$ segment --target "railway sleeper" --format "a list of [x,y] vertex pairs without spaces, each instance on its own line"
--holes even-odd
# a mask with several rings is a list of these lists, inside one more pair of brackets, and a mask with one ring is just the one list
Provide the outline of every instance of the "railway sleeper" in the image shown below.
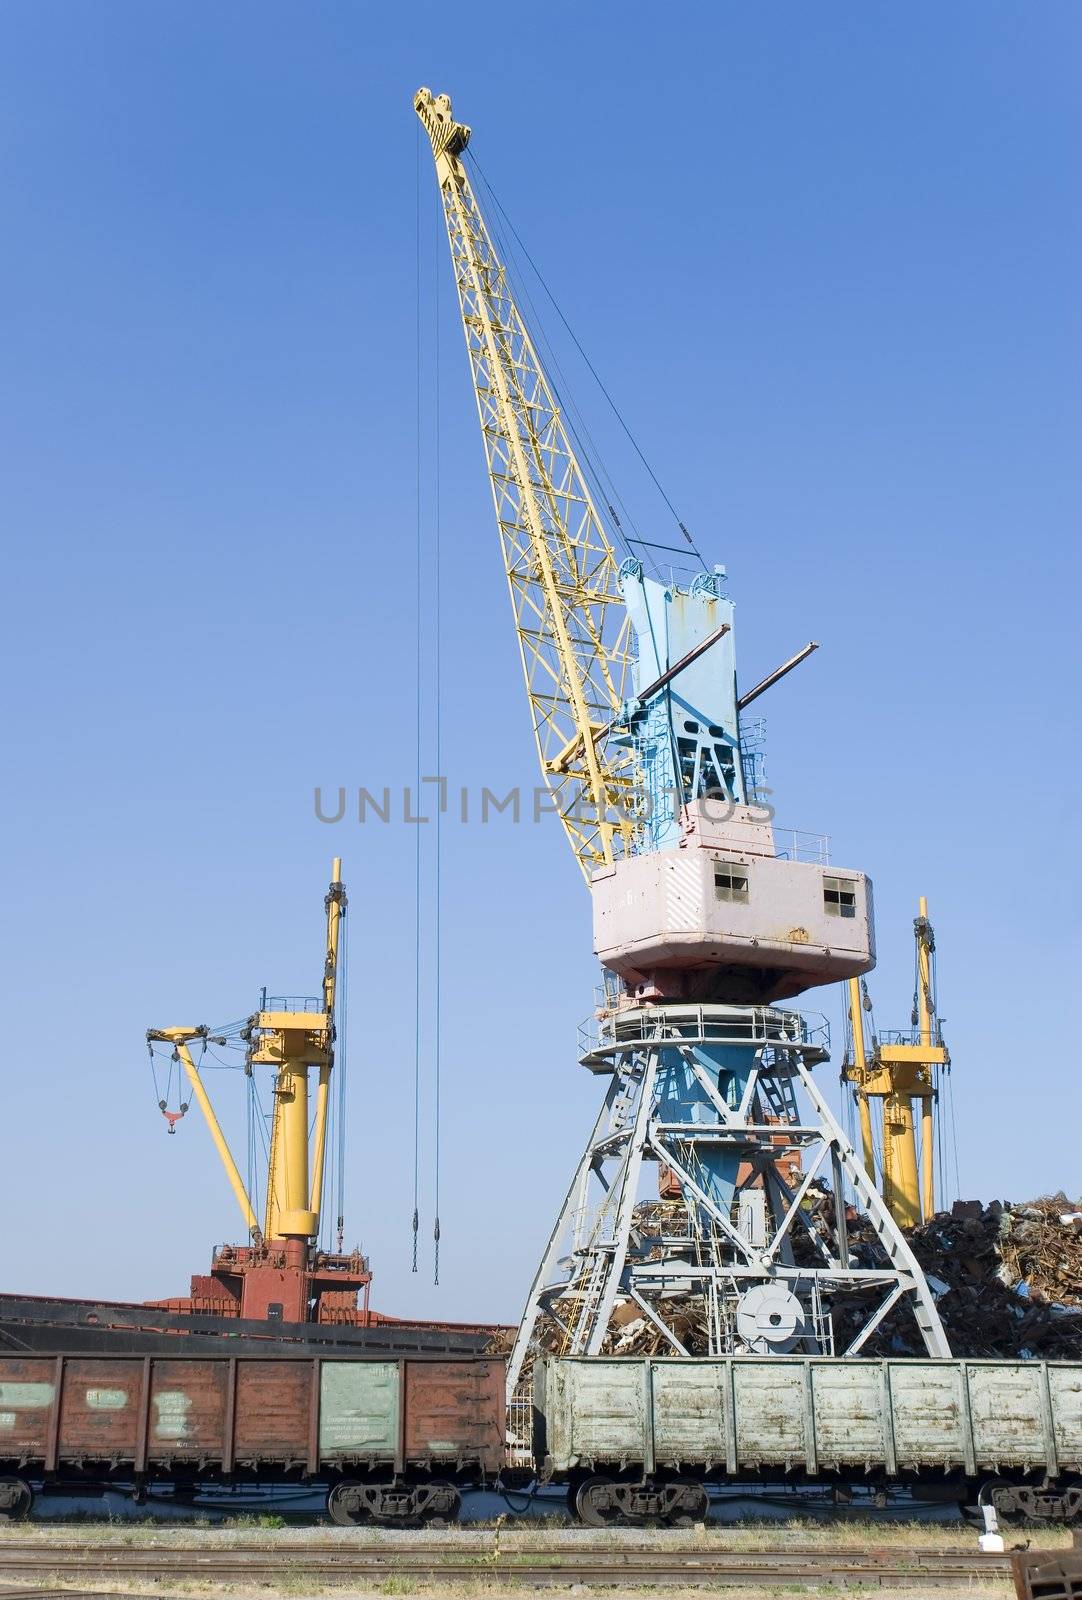
[[361,1480],[343,1480],[332,1487],[327,1496],[327,1512],[332,1522],[342,1526],[360,1526],[367,1523],[403,1527],[426,1525],[436,1526],[457,1520],[461,1506],[461,1495],[453,1483],[439,1480],[412,1482],[398,1478],[388,1482],[372,1482]]
[[689,1526],[706,1518],[710,1506],[706,1486],[694,1480],[678,1478],[629,1482],[601,1476],[592,1476],[581,1482],[570,1496],[573,1512],[588,1526],[648,1526],[652,1525]]

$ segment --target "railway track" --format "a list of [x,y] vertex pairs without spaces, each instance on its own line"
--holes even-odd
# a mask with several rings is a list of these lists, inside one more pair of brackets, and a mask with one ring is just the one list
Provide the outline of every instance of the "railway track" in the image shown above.
[[487,1540],[476,1546],[413,1540],[404,1535],[371,1543],[278,1543],[227,1548],[165,1545],[138,1547],[76,1542],[0,1541],[0,1600],[15,1600],[12,1585],[31,1580],[69,1584],[149,1579],[165,1585],[172,1576],[185,1582],[274,1584],[287,1577],[294,1591],[299,1580],[315,1585],[409,1578],[544,1585],[762,1585],[765,1580],[787,1585],[807,1583],[889,1588],[949,1583],[978,1591],[990,1581],[1010,1579],[1009,1558],[972,1552],[907,1551],[903,1549],[791,1549],[782,1550],[676,1549],[665,1546],[577,1543],[559,1546]]
[[19,1588],[2,1584],[0,1588],[0,1600],[165,1600],[161,1595],[139,1595],[130,1591],[110,1592],[98,1589],[82,1591],[76,1588],[67,1587],[50,1591],[47,1587]]

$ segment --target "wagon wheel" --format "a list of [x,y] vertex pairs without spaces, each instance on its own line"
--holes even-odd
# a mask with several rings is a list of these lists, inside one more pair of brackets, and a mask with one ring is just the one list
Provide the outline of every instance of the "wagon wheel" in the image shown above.
[[26,1481],[17,1477],[0,1477],[0,1521],[11,1521],[24,1519],[28,1516],[33,1505],[34,1497],[33,1491]]
[[619,1507],[615,1481],[601,1476],[593,1476],[582,1482],[575,1495],[575,1509],[580,1519],[589,1526],[600,1527],[619,1525],[624,1519]]
[[458,1490],[452,1483],[442,1480],[433,1480],[429,1486],[431,1511],[426,1505],[421,1512],[421,1521],[423,1526],[436,1529],[445,1527],[458,1520],[461,1509],[461,1496]]
[[358,1485],[347,1479],[331,1487],[327,1497],[327,1513],[333,1523],[339,1526],[352,1527],[363,1525],[370,1519]]
[[668,1525],[676,1527],[689,1527],[706,1520],[709,1512],[709,1495],[704,1485],[693,1479],[681,1478],[670,1480],[670,1486],[680,1492],[681,1504],[680,1508],[664,1520]]
[[[979,1530],[983,1530],[985,1525],[982,1506],[995,1504],[993,1497],[995,1490],[1010,1490],[1012,1486],[1007,1478],[994,1477],[985,1480],[980,1485],[975,1497],[960,1502],[959,1507],[964,1521]],[[995,1505],[996,1518],[1001,1527],[1017,1526],[1026,1519],[1023,1515],[1000,1505]]]

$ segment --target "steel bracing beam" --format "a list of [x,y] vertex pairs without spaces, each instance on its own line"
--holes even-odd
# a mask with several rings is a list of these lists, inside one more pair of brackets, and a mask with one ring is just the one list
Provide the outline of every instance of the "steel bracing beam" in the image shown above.
[[[686,1073],[690,1064],[688,1041],[680,1032],[687,1008],[650,1007],[651,1027],[620,1041],[618,1020],[605,1046],[613,1073],[603,1105],[573,1178],[529,1297],[509,1366],[509,1392],[513,1392],[529,1352],[537,1340],[570,1354],[597,1354],[615,1333],[610,1319],[617,1300],[630,1300],[674,1349],[687,1353],[666,1319],[662,1296],[680,1289],[704,1296],[704,1319],[713,1329],[716,1356],[742,1348],[733,1331],[735,1309],[756,1285],[772,1285],[800,1300],[805,1316],[795,1342],[806,1350],[834,1354],[824,1309],[834,1293],[878,1294],[843,1353],[856,1355],[898,1303],[908,1302],[930,1355],[950,1354],[934,1302],[911,1251],[819,1091],[790,1031],[792,1013],[777,1013],[781,1050],[775,1058],[768,1037],[758,1041],[749,1084],[734,1109],[717,1090],[703,1095],[701,1119],[675,1125],[659,1116],[663,1076],[677,1064]],[[686,1239],[666,1234],[660,1260],[640,1260],[633,1244],[642,1172],[654,1164],[665,1167],[679,1186],[690,1229]],[[884,1255],[881,1266],[852,1266],[843,1212],[847,1184],[867,1214]],[[698,1152],[716,1150],[719,1138],[736,1144],[744,1178],[728,1207],[711,1193]],[[767,1234],[756,1243],[735,1221],[738,1194],[761,1185],[765,1195]],[[788,1185],[777,1166],[779,1144],[791,1131],[804,1159],[799,1183]],[[817,1265],[797,1265],[790,1249],[794,1227],[814,1241]],[[717,1022],[738,1018],[740,1007],[718,1008]],[[799,1099],[811,1105],[812,1117],[799,1116]],[[823,1222],[828,1200],[833,1213],[832,1227]],[[768,1105],[781,1121],[767,1120]]]

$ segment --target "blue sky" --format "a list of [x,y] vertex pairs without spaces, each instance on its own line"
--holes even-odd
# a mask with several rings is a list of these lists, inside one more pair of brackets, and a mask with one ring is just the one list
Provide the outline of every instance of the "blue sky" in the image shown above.
[[[1079,958],[1076,742],[1079,364],[1078,8],[1071,3],[831,4],[507,7],[501,19],[430,5],[8,1],[0,15],[0,155],[5,209],[0,504],[6,536],[3,966],[9,1012],[0,1153],[10,1219],[0,1253],[4,1288],[145,1297],[182,1292],[214,1242],[240,1235],[230,1196],[194,1114],[171,1140],[154,1106],[142,1037],[146,1026],[243,1016],[259,990],[315,990],[329,857],[342,853],[351,896],[349,1233],[372,1253],[375,1304],[405,1314],[514,1317],[593,1113],[599,1085],[575,1064],[575,1032],[595,983],[587,897],[558,827],[448,824],[443,831],[443,1282],[408,1272],[413,1170],[413,828],[316,822],[313,786],[405,784],[414,764],[417,137],[410,97],[419,83],[450,90],[487,174],[708,558],[728,564],[745,684],[814,636],[820,653],[763,703],[779,822],[831,834],[837,859],[875,880],[881,965],[871,981],[882,1025],[908,1023],[914,900],[926,892],[939,938],[941,1001],[954,1061],[962,1192],[986,1196],[1078,1189],[1076,1072],[1064,1018]],[[428,157],[422,152],[424,504],[422,606],[428,638],[440,579],[443,766],[454,786],[534,784],[532,744]],[[582,372],[573,388],[643,527],[672,528]],[[432,1007],[425,1001],[422,1229],[432,1226]],[[244,1121],[236,1082],[214,1080],[231,1129]],[[440,429],[440,559],[435,558],[435,418]],[[431,651],[422,737],[434,762]]]

